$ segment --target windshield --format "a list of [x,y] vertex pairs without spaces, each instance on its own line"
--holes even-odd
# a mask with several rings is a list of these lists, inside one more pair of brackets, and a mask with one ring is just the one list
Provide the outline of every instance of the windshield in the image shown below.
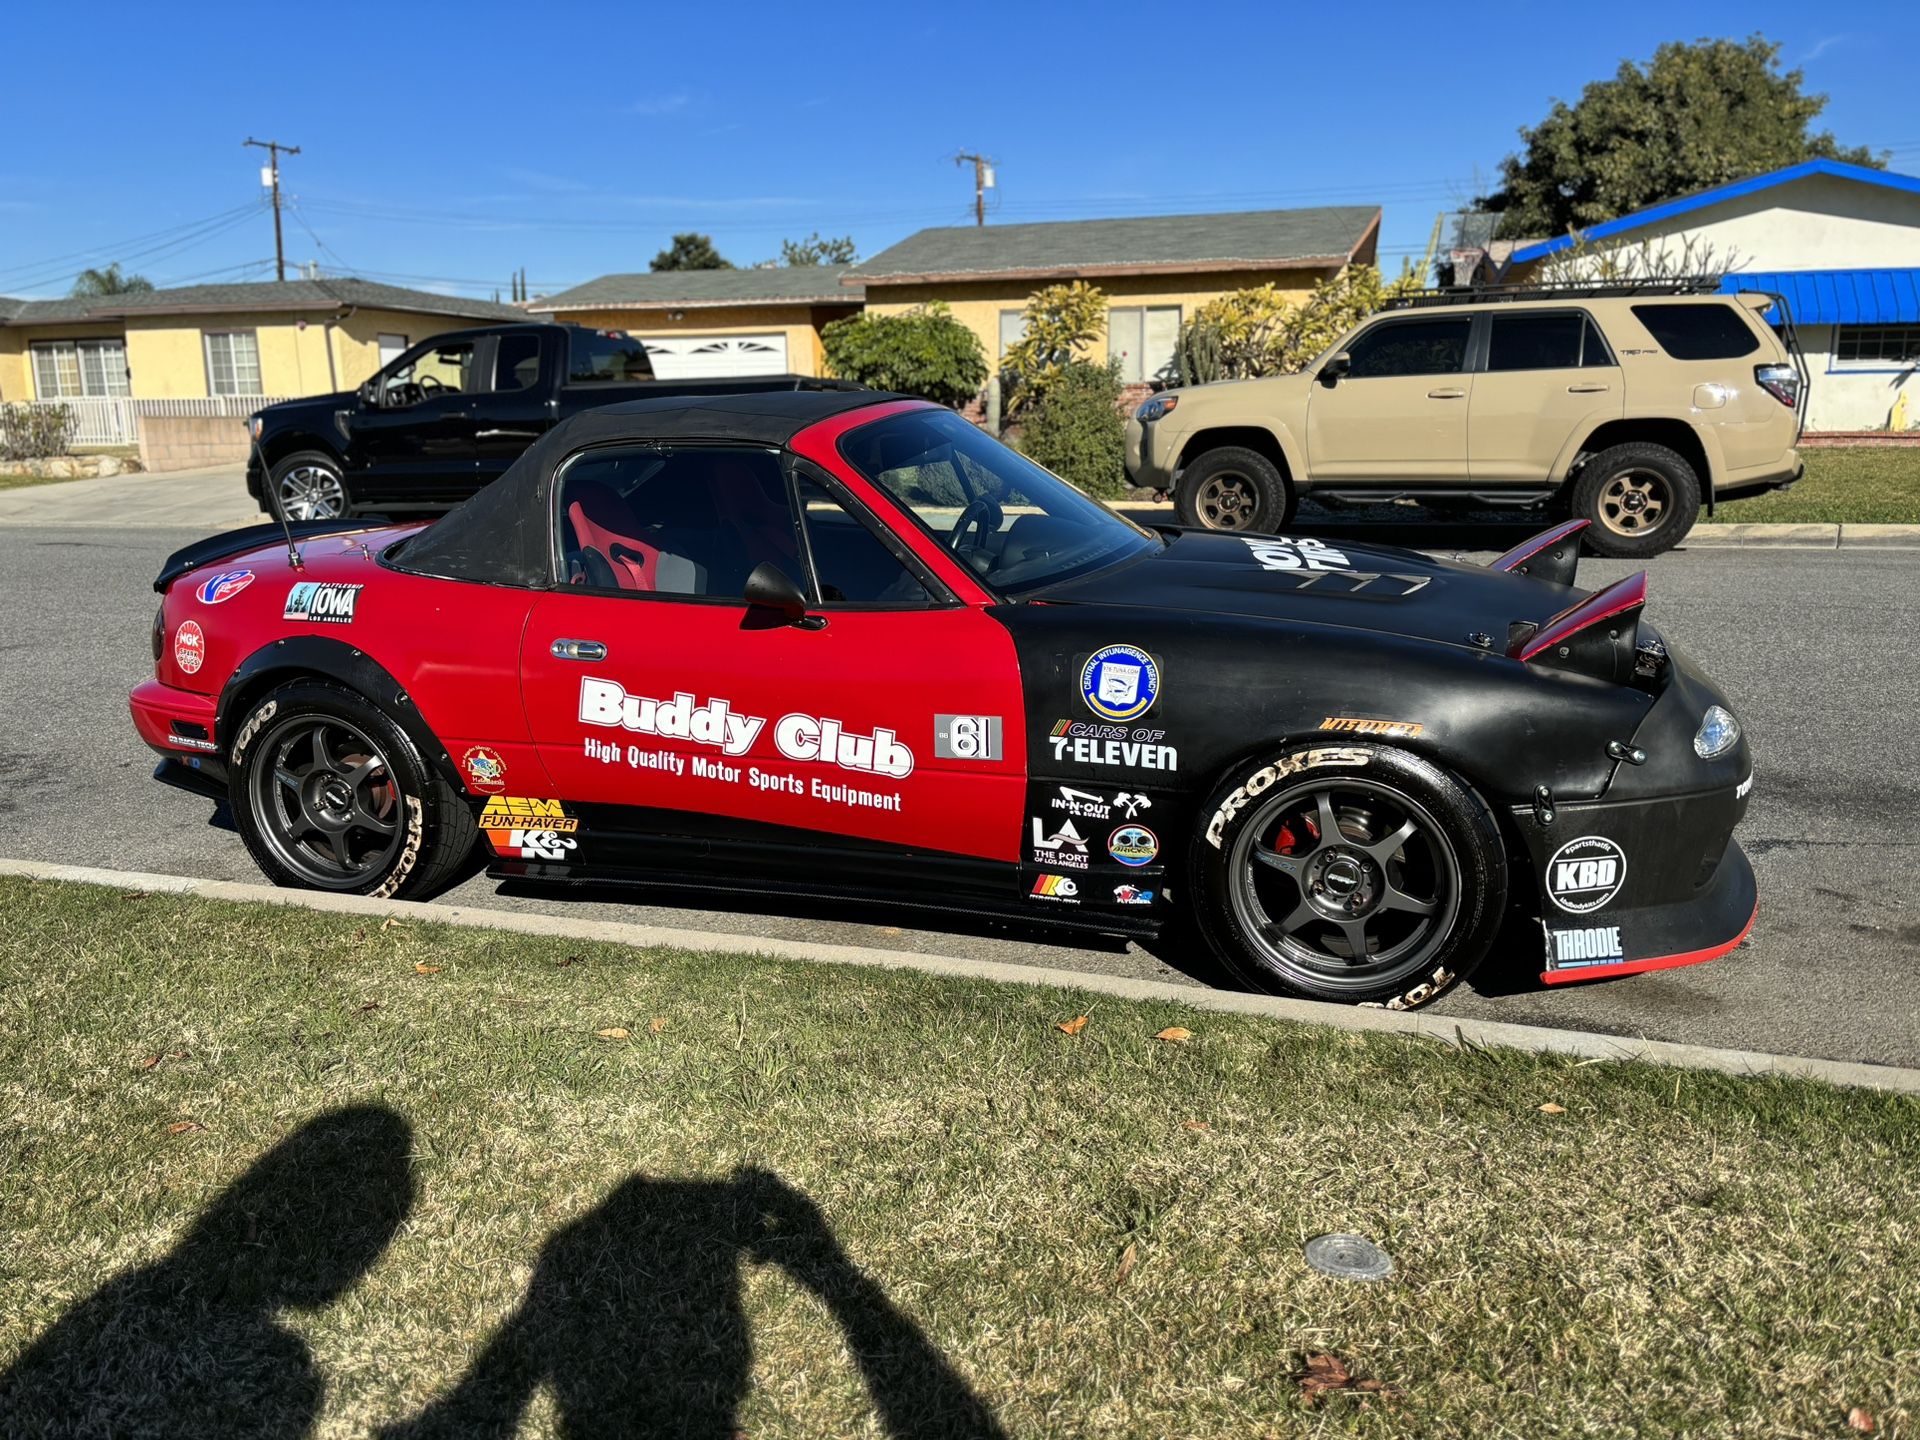
[[1135,556],[1160,544],[1158,537],[1124,519],[948,410],[914,410],[856,429],[840,439],[840,452],[859,474],[885,492],[994,590],[1005,595],[1040,588]]

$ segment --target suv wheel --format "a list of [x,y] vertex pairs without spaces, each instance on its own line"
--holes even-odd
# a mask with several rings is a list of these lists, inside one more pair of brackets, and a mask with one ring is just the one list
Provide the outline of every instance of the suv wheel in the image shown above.
[[352,502],[338,462],[324,452],[306,451],[287,456],[271,468],[268,492],[268,508],[275,517],[291,521],[341,518],[349,514]]
[[1604,556],[1634,559],[1661,554],[1681,542],[1693,526],[1700,507],[1700,483],[1692,467],[1680,454],[1664,446],[1646,442],[1632,442],[1611,447],[1585,463],[1572,487],[1571,508],[1573,515],[1591,522],[1584,538],[1591,549]]
[[1225,531],[1278,532],[1293,520],[1296,504],[1293,488],[1274,462],[1252,449],[1227,445],[1204,452],[1184,469],[1175,497],[1177,518],[1184,526]]

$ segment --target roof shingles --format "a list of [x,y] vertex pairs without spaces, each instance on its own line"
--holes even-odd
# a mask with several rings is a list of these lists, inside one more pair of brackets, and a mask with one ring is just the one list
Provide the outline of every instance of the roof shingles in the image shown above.
[[858,304],[862,295],[860,286],[843,284],[848,266],[827,265],[744,269],[692,270],[609,274],[536,302],[532,308],[541,313],[617,308],[699,308],[783,304]]
[[0,299],[0,325],[111,320],[141,314],[185,314],[229,311],[302,311],[357,307],[387,309],[477,320],[527,320],[526,312],[504,304],[445,295],[351,278],[186,286],[117,295],[36,300]]
[[1344,263],[1358,251],[1379,222],[1379,207],[1347,206],[1303,209],[924,229],[852,269],[848,278],[870,284],[922,280],[1139,272],[1301,267]]

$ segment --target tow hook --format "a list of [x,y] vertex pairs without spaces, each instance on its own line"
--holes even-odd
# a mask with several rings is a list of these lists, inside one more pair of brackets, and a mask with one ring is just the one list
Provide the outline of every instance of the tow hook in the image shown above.
[[1551,792],[1547,786],[1543,784],[1536,786],[1533,797],[1533,807],[1537,822],[1543,826],[1552,824],[1556,817],[1555,805]]
[[1607,743],[1606,752],[1611,758],[1638,766],[1646,764],[1647,752],[1643,749],[1618,740],[1612,740]]

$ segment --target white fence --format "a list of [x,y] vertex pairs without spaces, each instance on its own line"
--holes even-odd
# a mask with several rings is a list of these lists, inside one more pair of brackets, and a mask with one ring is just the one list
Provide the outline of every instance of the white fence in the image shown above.
[[78,397],[48,401],[16,402],[35,409],[66,408],[75,420],[69,444],[81,447],[133,446],[139,442],[139,419],[147,416],[173,418],[232,418],[237,422],[262,407],[279,402],[283,397],[229,396],[164,399],[137,399],[126,397]]

